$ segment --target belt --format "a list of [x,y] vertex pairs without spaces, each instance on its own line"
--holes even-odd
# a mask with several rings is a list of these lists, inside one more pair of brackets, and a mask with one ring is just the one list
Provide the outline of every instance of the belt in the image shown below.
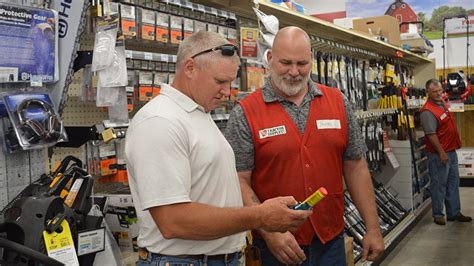
[[149,252],[146,248],[139,248],[139,249],[138,253],[140,258],[145,260],[146,259],[152,254],[153,254],[160,257],[174,257],[188,259],[198,260],[203,261],[207,260],[216,261],[222,261],[226,263],[231,261],[235,256],[238,256],[238,258],[241,258],[243,254],[241,251],[227,254],[207,255],[202,254],[192,255],[168,255],[156,253]]

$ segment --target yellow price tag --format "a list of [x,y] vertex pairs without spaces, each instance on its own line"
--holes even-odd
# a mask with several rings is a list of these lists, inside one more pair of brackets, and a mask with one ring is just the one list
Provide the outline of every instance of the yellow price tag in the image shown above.
[[67,265],[79,265],[70,228],[66,219],[61,222],[62,231],[59,233],[55,232],[49,233],[45,230],[43,233],[44,240],[48,256],[61,262]]

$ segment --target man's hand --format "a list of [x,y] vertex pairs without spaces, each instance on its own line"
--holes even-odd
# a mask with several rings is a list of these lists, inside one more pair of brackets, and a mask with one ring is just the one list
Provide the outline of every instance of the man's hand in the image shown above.
[[447,164],[449,160],[449,158],[446,152],[445,151],[441,151],[443,152],[440,152],[439,156],[440,156],[441,163],[445,165],[447,165]]
[[267,246],[271,252],[278,260],[280,262],[284,264],[291,264],[289,265],[300,264],[307,259],[305,254],[298,244],[294,236],[289,232],[282,233],[274,232],[270,233],[266,232],[261,234],[265,241]]
[[296,231],[306,220],[312,213],[312,211],[293,210],[288,207],[293,206],[297,204],[297,201],[292,197],[278,197],[276,198],[268,199],[259,206],[261,214],[261,229],[270,232],[277,232]]
[[363,262],[367,260],[371,261],[375,261],[380,258],[384,250],[384,242],[379,230],[374,230],[376,231],[367,231],[362,241],[363,249],[361,261]]

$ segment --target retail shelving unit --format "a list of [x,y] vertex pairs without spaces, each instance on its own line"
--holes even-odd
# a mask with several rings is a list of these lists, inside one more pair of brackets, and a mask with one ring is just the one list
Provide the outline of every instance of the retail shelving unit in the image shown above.
[[[261,0],[229,0],[225,1],[209,0],[196,0],[194,2],[234,12],[237,16],[249,19],[256,20],[252,6],[269,15],[274,15],[280,20],[280,27],[291,25],[298,26],[306,30],[309,35],[323,38],[330,45],[335,45],[349,46],[353,49],[371,52],[383,57],[399,60],[403,64],[411,66],[415,75],[415,87],[424,87],[424,82],[429,79],[435,77],[435,65],[434,61],[402,49],[396,46],[375,40],[364,34],[340,27],[320,19],[292,11],[284,7]],[[410,141],[404,142],[392,142],[391,144],[397,157],[401,156],[399,169],[395,170],[385,167],[389,173],[382,173],[378,175],[384,185],[394,188],[399,193],[398,198],[402,204],[409,212],[384,238],[386,247],[390,246],[426,208],[430,206],[431,200],[425,198],[424,193],[430,182],[425,183],[420,187],[413,182],[414,171],[418,171],[417,176],[425,176],[428,172],[422,167],[417,167],[424,164],[425,160],[420,156],[414,165],[410,148]],[[365,116],[368,112],[359,112],[358,116]],[[422,149],[417,149],[414,155],[421,154]],[[372,111],[369,115],[373,115]]]

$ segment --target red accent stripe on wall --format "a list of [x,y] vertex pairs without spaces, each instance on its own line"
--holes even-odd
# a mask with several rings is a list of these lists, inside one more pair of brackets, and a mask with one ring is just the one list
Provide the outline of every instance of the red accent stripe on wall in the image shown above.
[[320,14],[313,14],[312,16],[332,23],[334,19],[345,18],[347,17],[346,11],[338,11],[340,12],[335,12]]

